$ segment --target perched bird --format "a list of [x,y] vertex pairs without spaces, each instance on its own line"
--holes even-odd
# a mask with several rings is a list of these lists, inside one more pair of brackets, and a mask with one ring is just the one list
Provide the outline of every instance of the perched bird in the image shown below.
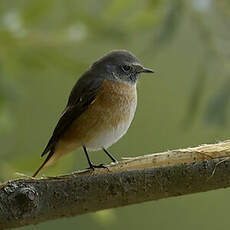
[[137,103],[136,83],[141,73],[153,73],[153,70],[143,67],[135,56],[131,53],[125,50],[114,50],[97,60],[77,81],[70,94],[67,105],[62,114],[47,145],[44,150],[41,156],[48,155],[41,167],[34,173],[33,177],[37,176],[40,170],[54,162],[60,157],[81,147],[82,147],[89,163],[89,168],[94,169],[94,168],[105,167],[103,164],[95,165],[90,160],[87,150],[92,151],[103,150],[113,162],[118,162],[106,149],[119,140],[127,131],[133,119]]

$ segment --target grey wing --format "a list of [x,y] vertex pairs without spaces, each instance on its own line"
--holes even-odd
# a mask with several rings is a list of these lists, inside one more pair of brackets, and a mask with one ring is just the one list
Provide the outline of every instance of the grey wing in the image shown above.
[[48,143],[41,156],[43,156],[47,153],[50,152],[49,157],[50,158],[53,154],[55,150],[55,147],[59,139],[75,120],[85,111],[95,98],[103,83],[103,79],[95,78],[87,78],[87,76],[81,77],[78,81],[71,92],[68,102],[67,106],[58,122],[50,139]]

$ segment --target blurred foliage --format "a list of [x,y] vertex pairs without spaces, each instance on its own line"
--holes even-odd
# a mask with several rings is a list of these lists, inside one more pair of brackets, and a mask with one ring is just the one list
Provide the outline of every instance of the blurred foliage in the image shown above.
[[[177,0],[87,0],[83,1],[77,0],[41,0],[37,1],[21,0],[0,0],[0,158],[0,181],[16,177],[15,172],[31,175],[42,161],[39,157],[51,133],[66,102],[69,92],[77,79],[95,59],[112,49],[126,49],[135,53],[145,66],[155,68],[156,78],[142,77],[138,85],[139,102],[134,122],[127,135],[110,149],[118,157],[133,156],[220,140],[229,138],[229,129],[230,67],[229,63],[230,53],[230,4],[228,0],[193,0],[189,1]],[[67,225],[69,229],[76,229],[76,224],[83,228],[105,229],[129,228],[136,229],[153,227],[162,229],[187,229],[204,228],[215,229],[221,225],[225,228],[228,224],[227,191],[216,192],[191,196],[106,211],[67,220],[60,220],[39,225],[36,229],[44,229],[52,227],[60,229]],[[76,154],[70,154],[53,166],[44,171],[44,175],[54,175],[84,168],[88,165],[80,149]],[[91,155],[94,162],[105,162],[106,156],[99,152]],[[218,215],[213,210],[221,209],[221,224],[217,220]]]
[[230,100],[230,78],[229,78],[220,89],[218,92],[216,92],[210,100],[208,104],[206,113],[206,118],[209,123],[217,123],[217,125],[224,126],[225,126],[229,119],[228,118],[228,111]]

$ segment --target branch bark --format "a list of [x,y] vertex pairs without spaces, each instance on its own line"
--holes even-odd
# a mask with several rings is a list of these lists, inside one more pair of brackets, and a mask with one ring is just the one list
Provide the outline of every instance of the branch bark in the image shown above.
[[182,195],[228,187],[230,186],[230,140],[216,144],[204,145],[197,147],[170,151],[126,159],[115,165],[109,165],[108,169],[98,169],[94,171],[83,171],[61,176],[55,177],[37,179],[31,178],[20,179],[0,184],[0,229],[4,229],[39,223],[48,220],[79,215],[104,209],[116,207],[169,197]]

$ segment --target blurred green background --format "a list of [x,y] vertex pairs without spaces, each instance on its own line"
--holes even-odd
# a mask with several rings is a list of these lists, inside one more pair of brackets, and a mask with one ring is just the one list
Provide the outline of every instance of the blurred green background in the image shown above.
[[[126,49],[132,51],[146,67],[155,68],[155,76],[143,75],[138,84],[138,105],[135,119],[126,136],[110,148],[110,152],[118,158],[135,156],[183,147],[194,146],[204,143],[212,143],[230,138],[229,120],[230,78],[230,2],[226,0],[142,0],[87,0],[83,1],[39,0],[0,0],[0,173],[0,181],[17,178],[16,172],[31,175],[43,161],[40,156],[65,105],[70,91],[77,79],[93,61],[112,49]],[[229,189],[221,190],[146,203],[89,214],[78,217],[47,222],[36,226],[28,226],[23,229],[96,229],[165,229],[229,229]],[[56,164],[45,170],[40,174],[52,176],[86,168],[87,163],[81,149],[59,160]],[[96,163],[109,162],[104,152],[91,153],[92,160]]]

